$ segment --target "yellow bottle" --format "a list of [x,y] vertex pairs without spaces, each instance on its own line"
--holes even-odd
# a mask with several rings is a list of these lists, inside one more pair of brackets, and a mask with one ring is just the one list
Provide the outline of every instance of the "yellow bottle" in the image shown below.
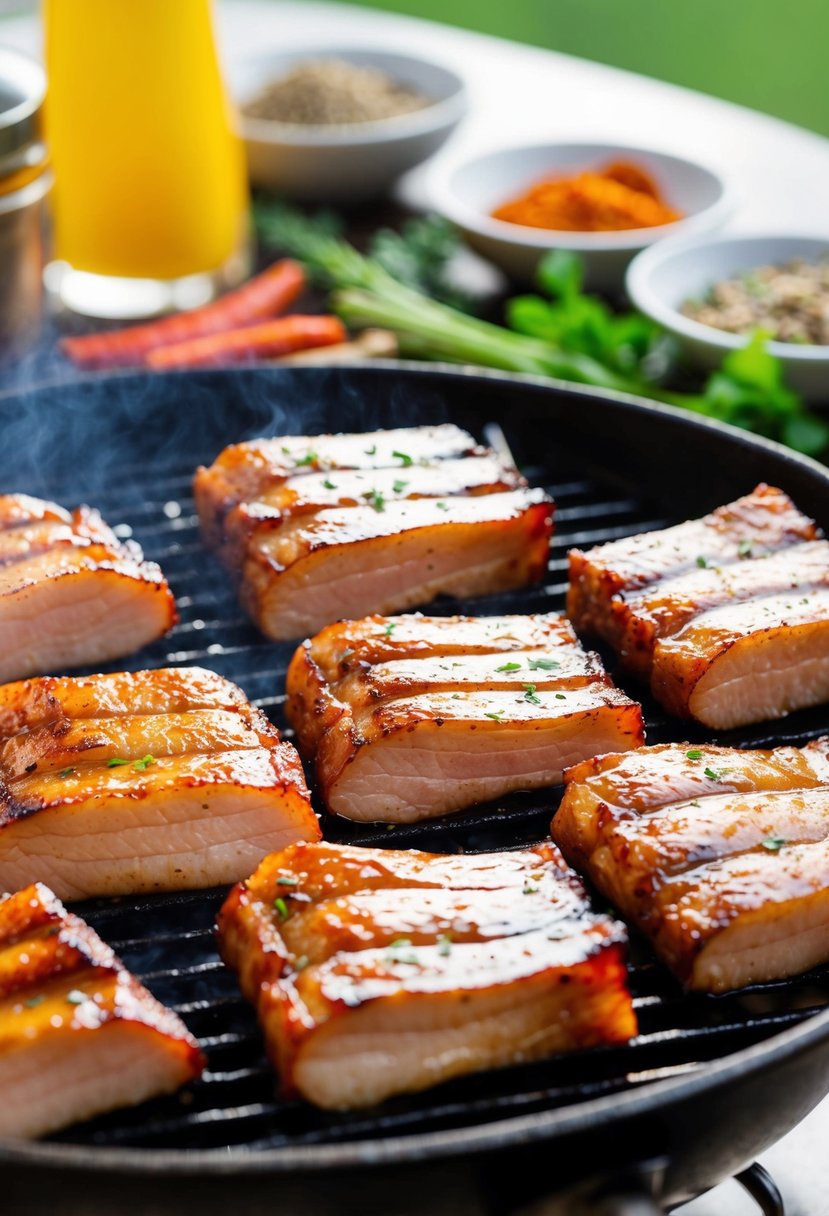
[[[46,132],[55,175],[53,208],[55,255],[73,271],[84,272],[91,293],[93,275],[167,284],[199,275],[216,280],[244,247],[247,199],[243,148],[234,127],[217,60],[208,0],[44,0],[47,77]],[[151,293],[149,311],[177,302]],[[81,309],[114,315],[119,308],[104,300],[102,307]],[[207,290],[198,288],[191,302],[204,298]],[[125,309],[125,313],[145,311],[139,303]]]

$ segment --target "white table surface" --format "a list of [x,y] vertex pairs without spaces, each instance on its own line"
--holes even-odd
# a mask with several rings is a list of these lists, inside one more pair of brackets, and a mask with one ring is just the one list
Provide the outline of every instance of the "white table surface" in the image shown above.
[[[738,207],[727,226],[734,231],[795,232],[829,236],[829,140],[773,118],[692,91],[575,58],[413,19],[335,4],[286,0],[220,0],[218,11],[220,45],[228,64],[264,50],[350,45],[375,46],[426,55],[458,69],[468,83],[471,114],[440,155],[443,161],[493,147],[538,140],[594,140],[638,145],[697,158],[727,176],[735,189]],[[829,1216],[829,1099],[788,1136],[761,1158],[784,1192],[788,1216]],[[728,1183],[683,1208],[684,1216],[754,1216],[757,1210],[734,1183]],[[37,53],[40,38],[33,15],[0,20],[0,42]],[[399,198],[412,206],[428,206],[428,167],[410,173],[399,185]]]

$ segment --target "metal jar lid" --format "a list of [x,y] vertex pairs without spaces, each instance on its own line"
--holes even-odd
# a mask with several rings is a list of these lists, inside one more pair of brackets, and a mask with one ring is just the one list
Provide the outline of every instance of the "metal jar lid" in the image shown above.
[[0,46],[0,195],[32,178],[46,162],[46,152],[42,134],[42,111],[46,86],[45,71],[36,61],[16,50]]

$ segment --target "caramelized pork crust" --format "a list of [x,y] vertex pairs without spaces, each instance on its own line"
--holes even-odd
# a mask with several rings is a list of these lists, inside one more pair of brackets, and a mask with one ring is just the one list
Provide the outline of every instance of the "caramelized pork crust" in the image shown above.
[[568,610],[577,628],[602,636],[615,647],[627,668],[650,682],[654,695],[670,713],[695,719],[717,730],[774,718],[829,699],[829,542],[822,539],[814,522],[801,514],[782,491],[761,485],[750,495],[699,520],[571,554]]
[[219,944],[224,960],[237,971],[244,995],[255,1004],[269,1053],[286,1093],[297,1093],[322,1107],[340,1109],[371,1105],[394,1093],[420,1090],[465,1073],[539,1058],[553,1053],[628,1040],[637,1031],[623,963],[624,929],[614,921],[590,912],[585,891],[551,845],[502,854],[439,856],[419,852],[352,848],[323,844],[294,846],[265,860],[253,876],[233,890],[219,916]]
[[233,684],[206,670],[180,668],[75,678],[48,677],[0,686],[0,888],[8,890],[45,878],[63,899],[204,887],[236,881],[270,851],[297,840],[320,837],[298,755]]
[[330,626],[297,650],[288,670],[286,711],[304,755],[314,759],[320,790],[329,810],[353,819],[407,822],[439,815],[515,791],[557,784],[565,767],[598,752],[639,746],[643,740],[641,708],[613,686],[596,655],[583,652],[568,622],[558,614],[480,618],[372,617]]
[[361,434],[258,441],[226,449],[209,469],[199,469],[194,484],[204,537],[241,581],[241,603],[264,633],[277,640],[304,636],[343,616],[359,617],[370,611],[393,612],[429,602],[442,592],[467,597],[516,588],[541,579],[546,569],[554,506],[543,492],[529,490],[517,470],[452,425]]
[[566,773],[566,792],[552,824],[552,836],[569,862],[585,873],[627,918],[650,937],[657,951],[687,987],[717,992],[796,974],[829,959],[829,739],[820,739],[801,748],[747,751],[705,745],[671,744],[588,760]]
[[195,1040],[174,1012],[164,1007],[139,983],[86,923],[65,910],[51,891],[40,883],[0,900],[0,1088],[7,1099],[0,1105],[0,1136],[32,1138],[81,1120],[173,1091],[200,1075],[205,1061]]
[[178,620],[172,594],[158,566],[144,561],[138,544],[120,541],[93,508],[82,506],[71,514],[55,504],[21,495],[0,495],[0,682],[61,668],[102,662],[131,653],[165,634]]

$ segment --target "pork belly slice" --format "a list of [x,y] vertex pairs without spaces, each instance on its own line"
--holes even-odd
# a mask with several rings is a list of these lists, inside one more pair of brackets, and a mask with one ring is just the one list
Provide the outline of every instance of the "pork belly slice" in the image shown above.
[[569,606],[576,625],[600,634],[616,648],[625,666],[650,682],[653,694],[669,712],[720,730],[784,716],[793,710],[829,700],[829,543],[816,537],[817,529],[781,492],[761,485],[752,495],[701,520],[572,556]]
[[800,973],[829,959],[829,739],[821,739],[804,747],[757,751],[673,744],[587,761],[566,774],[567,787],[551,833],[566,858],[589,877],[629,920],[649,936],[659,954],[688,988],[718,992]]
[[236,881],[269,852],[297,840],[316,840],[320,834],[297,754],[233,684],[199,668],[162,670],[78,678],[47,678],[0,686],[0,889],[9,891],[36,880],[47,881],[61,899],[78,899],[93,896],[206,887]]
[[0,1137],[33,1138],[120,1107],[135,1105],[151,1097],[171,1093],[201,1074],[205,1061],[194,1038],[174,1012],[160,1004],[125,968],[112,951],[83,920],[67,912],[48,888],[38,882],[0,901],[0,1091],[7,1097],[0,1107]]
[[332,507],[365,507],[368,501],[384,510],[387,503],[430,497],[505,492],[526,484],[514,468],[505,468],[502,461],[492,453],[460,459],[448,459],[402,468],[398,459],[393,467],[371,470],[312,473],[302,472],[272,486],[253,501],[240,503],[229,512],[225,518],[219,556],[232,569],[237,570],[244,558],[246,540],[256,528],[267,523],[274,527],[290,515],[306,515]]
[[255,1004],[271,1060],[279,1071],[282,1089],[331,1110],[370,1106],[396,1093],[418,1091],[465,1073],[538,1059],[557,1052],[626,1041],[636,1033],[636,1021],[626,983],[623,926],[590,912],[585,891],[549,845],[512,853],[446,857],[414,852],[319,846],[295,846],[266,859],[251,878],[234,889],[219,915],[219,948],[226,962],[237,970],[243,992]]
[[278,495],[283,484],[305,474],[321,474],[324,481],[332,471],[397,469],[399,478],[405,478],[413,467],[483,453],[470,434],[453,425],[444,425],[402,428],[356,434],[278,437],[271,439],[259,439],[231,445],[223,450],[211,466],[198,468],[194,482],[194,495],[205,541],[213,549],[222,543],[225,516],[239,503],[256,501],[272,491]]
[[378,617],[331,627],[298,649],[288,670],[286,710],[303,753],[314,759],[320,791],[329,810],[352,819],[409,822],[440,815],[513,792],[557,784],[567,766],[595,753],[639,746],[643,740],[641,708],[612,685],[597,656],[582,651],[568,623],[556,614],[538,617],[464,618]]
[[756,559],[798,543],[817,539],[821,534],[813,521],[801,513],[783,491],[761,483],[752,493],[697,520],[604,544],[585,552],[575,549],[569,553],[570,572],[567,611],[577,630],[600,635],[620,649],[626,623],[623,603],[635,592],[694,570],[697,566],[723,567],[734,562]]
[[0,496],[0,682],[54,669],[104,662],[133,652],[164,635],[178,620],[173,596],[158,566],[144,561],[138,544],[121,542],[92,508],[80,507],[71,514],[55,504],[19,495]]
[[520,490],[479,496],[413,500],[386,504],[382,511],[370,507],[336,508],[285,520],[278,528],[262,527],[249,538],[241,591],[243,605],[263,632],[275,640],[307,635],[342,617],[359,617],[373,611],[386,614],[429,602],[442,592],[466,598],[516,588],[540,580],[546,569],[554,505],[541,490]]

